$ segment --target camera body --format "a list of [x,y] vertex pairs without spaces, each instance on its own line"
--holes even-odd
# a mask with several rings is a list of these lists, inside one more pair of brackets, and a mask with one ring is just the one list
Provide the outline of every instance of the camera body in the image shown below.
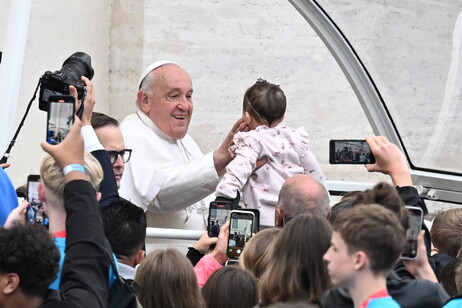
[[88,54],[81,52],[76,52],[65,60],[61,69],[54,72],[46,71],[40,79],[41,83],[39,98],[39,110],[48,111],[49,96],[58,95],[69,94],[69,86],[74,86],[78,93],[78,99],[83,100],[86,93],[85,84],[81,79],[82,76],[92,79],[94,75],[94,71],[91,65],[91,58]]

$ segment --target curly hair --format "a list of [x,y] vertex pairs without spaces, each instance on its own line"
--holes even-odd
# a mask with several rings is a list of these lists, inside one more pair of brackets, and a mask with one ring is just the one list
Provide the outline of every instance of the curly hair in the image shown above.
[[4,274],[9,273],[16,273],[19,277],[19,286],[22,292],[27,295],[44,297],[50,284],[56,279],[57,275],[60,256],[58,249],[47,231],[43,226],[26,224],[22,225],[17,224],[8,229],[4,228],[0,228],[0,273]]

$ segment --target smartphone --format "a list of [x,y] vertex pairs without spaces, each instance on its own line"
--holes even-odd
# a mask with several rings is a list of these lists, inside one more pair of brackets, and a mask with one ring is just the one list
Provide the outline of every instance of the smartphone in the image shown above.
[[413,259],[416,257],[418,244],[418,236],[421,230],[423,219],[423,212],[421,208],[412,206],[405,205],[408,210],[409,227],[407,231],[407,237],[405,247],[403,252],[401,256],[402,259]]
[[29,175],[27,179],[27,200],[29,203],[26,214],[26,222],[33,224],[39,224],[47,226],[48,224],[48,218],[44,212],[42,203],[40,201],[38,193],[38,185],[40,182],[40,175]]
[[232,210],[232,203],[229,201],[212,201],[209,205],[209,209],[208,224],[207,229],[209,237],[218,237],[220,230],[221,226],[225,224],[228,219],[229,215]]
[[58,144],[62,142],[69,132],[74,122],[75,104],[75,97],[68,95],[53,95],[49,97],[46,139],[48,143],[54,145]]
[[234,210],[230,212],[230,225],[228,241],[227,250],[227,256],[231,259],[238,259],[243,250],[245,245],[252,236],[254,225],[254,221],[255,217],[254,213],[249,211]]
[[368,144],[365,140],[329,140],[329,164],[371,164],[375,163],[375,158]]
[[254,213],[255,217],[254,219],[254,223],[253,232],[254,234],[259,232],[260,224],[260,211],[257,209],[256,209],[243,208],[238,210],[244,211],[248,211]]
[[229,259],[225,262],[225,266],[230,266],[237,265],[238,267],[239,263],[239,260],[237,259]]

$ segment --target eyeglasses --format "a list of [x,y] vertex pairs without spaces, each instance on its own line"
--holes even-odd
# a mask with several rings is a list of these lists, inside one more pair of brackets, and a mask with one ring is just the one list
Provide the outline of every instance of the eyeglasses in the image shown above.
[[119,155],[120,155],[124,163],[126,163],[130,160],[132,149],[125,149],[121,151],[107,151],[108,154],[110,158],[111,164],[114,164],[117,160]]

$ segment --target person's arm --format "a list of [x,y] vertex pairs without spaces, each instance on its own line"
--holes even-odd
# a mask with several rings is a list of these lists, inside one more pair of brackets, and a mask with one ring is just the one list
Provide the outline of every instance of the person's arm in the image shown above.
[[216,170],[219,175],[223,175],[226,167],[233,159],[230,154],[228,150],[233,144],[234,136],[239,132],[244,132],[249,131],[249,128],[242,118],[235,122],[235,123],[225,139],[218,149],[213,152],[213,156],[214,164]]
[[27,208],[29,204],[25,199],[20,205],[12,211],[11,212],[5,222],[4,226],[2,227],[7,228],[8,228],[12,226],[12,225],[16,223],[23,224],[26,222],[26,216]]
[[205,284],[208,279],[215,271],[223,266],[228,259],[226,252],[229,233],[229,220],[220,228],[220,234],[219,234],[216,246],[213,251],[209,254],[200,259],[194,268],[198,282],[198,285],[201,287]]
[[0,167],[0,196],[1,200],[0,213],[0,226],[3,226],[9,215],[18,205],[18,201],[16,192],[8,176],[4,170]]
[[201,237],[193,246],[188,248],[187,257],[191,262],[194,267],[204,255],[209,252],[210,248],[211,245],[215,245],[217,242],[217,237],[209,237],[207,232],[205,232]]
[[[365,137],[366,142],[367,141],[376,160],[375,164],[367,164],[366,167],[369,172],[380,172],[389,175],[401,198],[406,205],[412,205],[422,208],[424,215],[429,212],[423,200],[419,196],[417,191],[413,186],[410,170],[408,166],[404,155],[399,148],[385,137],[381,136]],[[423,221],[422,224],[422,229],[425,230],[425,244],[427,248],[428,255],[430,255],[431,249],[431,241],[429,232]]]
[[[102,207],[108,206],[113,201],[118,199],[119,197],[117,186],[112,165],[109,156],[100,142],[91,124],[91,119],[95,103],[95,98],[93,89],[93,85],[89,79],[83,76],[82,79],[86,84],[87,92],[83,104],[84,108],[81,119],[82,125],[81,133],[83,137],[84,141],[85,150],[91,153],[99,162],[103,170],[104,177],[99,186],[99,191],[101,194],[101,198],[98,204]],[[73,86],[69,86],[70,95],[74,96],[77,103],[76,109],[77,111],[82,103],[78,98],[77,90]]]
[[406,205],[412,205],[422,208],[424,215],[428,213],[427,207],[424,202],[419,196],[417,191],[413,186],[410,170],[406,162],[404,155],[396,145],[388,141],[388,139],[382,136],[374,136],[368,137],[366,139],[376,159],[376,164],[367,164],[366,167],[369,172],[379,172],[390,175],[391,180],[396,187],[401,198]]
[[394,185],[400,187],[411,186],[413,185],[408,165],[407,164],[404,155],[396,145],[388,141],[387,137],[379,136],[373,136],[365,138],[371,149],[371,150],[375,157],[376,161],[374,164],[365,164],[366,167],[369,172],[380,172],[389,175]]
[[68,301],[72,301],[77,304],[83,307],[106,307],[109,284],[109,270],[111,263],[111,255],[105,243],[106,239],[104,233],[99,212],[99,207],[95,197],[96,193],[89,182],[82,180],[74,180],[66,184],[64,194],[65,206],[67,215],[66,224],[67,235],[66,238],[66,254],[63,266],[61,278],[60,289]]
[[11,166],[10,165],[9,163],[2,163],[4,164],[0,164],[0,168],[5,169]]
[[402,260],[406,268],[415,278],[422,279],[426,279],[436,283],[438,283],[438,280],[429,262],[427,255],[427,251],[424,240],[424,233],[423,229],[419,234],[418,239],[417,254],[415,260]]
[[215,193],[216,197],[223,197],[230,200],[234,199],[239,192],[244,187],[253,171],[256,167],[258,156],[261,149],[259,144],[252,136],[243,134],[241,135],[237,135],[234,140],[236,145],[235,156],[233,160],[227,165],[225,174],[217,186]]
[[[106,307],[107,303],[108,278],[111,261],[111,254],[106,243],[95,192],[92,186],[87,180],[87,176],[83,170],[70,169],[65,175],[64,202],[67,215],[66,220],[66,254],[62,271],[60,289],[63,294],[65,302],[72,303],[77,307]],[[80,131],[82,122],[75,116],[75,122],[69,134],[61,144],[53,146],[44,142],[41,143],[42,148],[52,156],[61,168],[71,165],[84,165],[83,141]]]
[[119,198],[118,190],[113,168],[108,154],[105,150],[97,150],[90,153],[99,161],[103,171],[103,178],[99,186],[99,191],[101,194],[101,198],[99,201],[99,206],[104,207],[109,206],[114,200],[118,200]]

